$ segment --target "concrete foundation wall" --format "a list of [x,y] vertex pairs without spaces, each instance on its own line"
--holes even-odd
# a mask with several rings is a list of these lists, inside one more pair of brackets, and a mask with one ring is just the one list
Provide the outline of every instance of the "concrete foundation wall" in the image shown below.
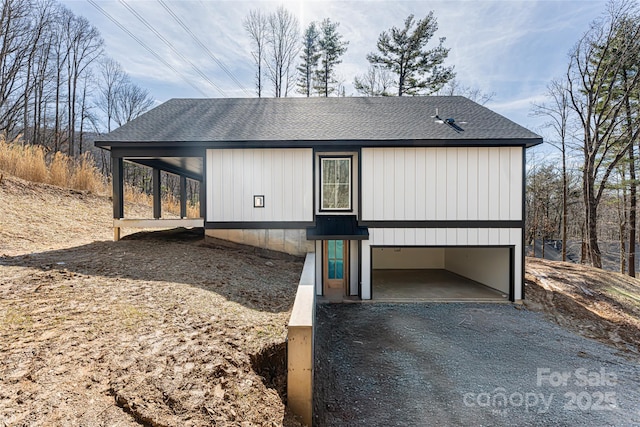
[[302,229],[205,229],[206,236],[257,247],[286,253],[294,255],[302,256],[310,252],[314,252],[314,242],[306,239],[306,230]]
[[372,248],[373,265],[373,269],[445,269],[445,253],[443,248],[436,248],[387,247],[383,248]]

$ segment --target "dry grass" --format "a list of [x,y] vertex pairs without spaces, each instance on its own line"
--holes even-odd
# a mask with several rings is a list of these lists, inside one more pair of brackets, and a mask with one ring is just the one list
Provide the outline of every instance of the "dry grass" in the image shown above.
[[[111,188],[106,179],[98,170],[90,156],[86,153],[77,159],[73,159],[61,152],[48,156],[44,148],[40,146],[23,145],[17,141],[10,142],[0,139],[0,170],[10,175],[32,182],[45,183],[65,188],[89,192],[102,195],[111,195]],[[125,185],[125,202],[152,206],[153,200],[151,196],[131,186]],[[176,215],[180,215],[180,200],[171,194],[165,194],[162,201],[163,210]],[[199,204],[187,204],[187,217],[196,218],[200,217]]]
[[[153,198],[152,196],[140,191],[133,187],[125,184],[125,202],[133,204],[149,206],[153,206]],[[164,194],[162,198],[162,210],[168,212],[177,216],[180,215],[180,200],[171,194]],[[188,203],[187,206],[187,218],[199,218],[200,214],[199,203],[194,204]]]
[[[179,215],[180,213],[180,200],[171,194],[168,194],[163,197],[163,209],[174,214]],[[200,213],[199,204],[193,204],[187,203],[187,218],[200,218]]]
[[104,179],[96,168],[91,158],[86,154],[77,159],[72,159],[62,153],[56,152],[48,162],[45,150],[42,146],[23,145],[16,141],[10,143],[0,139],[0,169],[11,175],[33,182],[45,183],[67,188],[101,194],[107,193],[107,186]]
[[10,143],[0,140],[0,168],[9,174],[34,182],[39,182],[44,183],[48,182],[48,172],[46,163],[44,150],[40,147],[36,146],[22,146],[16,143]]

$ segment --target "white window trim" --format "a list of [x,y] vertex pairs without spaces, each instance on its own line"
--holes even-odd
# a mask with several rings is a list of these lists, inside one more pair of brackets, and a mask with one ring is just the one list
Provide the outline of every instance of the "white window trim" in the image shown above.
[[[349,212],[353,210],[352,195],[353,179],[352,156],[321,156],[320,159],[320,211],[323,212],[337,211],[342,212]],[[323,177],[324,171],[324,160],[347,160],[349,165],[349,189],[348,202],[349,204],[347,208],[325,208],[323,204],[324,202],[324,181]]]

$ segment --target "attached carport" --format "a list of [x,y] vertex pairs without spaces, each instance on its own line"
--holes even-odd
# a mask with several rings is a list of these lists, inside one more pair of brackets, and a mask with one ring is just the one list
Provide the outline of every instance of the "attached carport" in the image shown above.
[[514,273],[514,246],[490,246],[484,247],[472,246],[416,247],[407,247],[372,246],[372,296],[374,300],[383,301],[513,301]]
[[[143,143],[140,147],[133,143],[127,143],[125,148],[122,142],[97,141],[95,146],[111,151],[112,175],[114,240],[119,240],[121,228],[146,228],[203,227],[205,214],[206,186],[204,180],[204,164],[205,152],[202,148],[185,146],[154,147],[148,143]],[[152,176],[153,218],[125,218],[124,207],[124,161],[151,168],[153,172]],[[162,172],[180,176],[180,214],[179,218],[162,219],[162,197],[161,176]],[[199,182],[200,218],[187,218],[187,179]]]

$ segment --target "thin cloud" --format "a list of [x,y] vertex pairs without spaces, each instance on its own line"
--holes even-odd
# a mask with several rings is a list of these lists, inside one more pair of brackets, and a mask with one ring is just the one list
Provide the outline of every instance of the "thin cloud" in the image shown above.
[[[355,94],[352,84],[355,75],[364,73],[368,66],[365,55],[374,50],[378,35],[393,26],[401,27],[409,13],[421,19],[432,9],[440,25],[436,37],[446,37],[445,46],[451,48],[448,64],[454,66],[460,83],[497,95],[490,107],[529,128],[537,126],[535,120],[528,116],[531,100],[540,98],[549,80],[563,74],[567,64],[567,52],[587,29],[590,22],[602,12],[606,1],[318,1],[245,1],[217,0],[173,1],[165,0],[171,8],[250,92],[254,92],[254,70],[250,42],[241,23],[250,10],[259,9],[268,14],[281,5],[297,15],[302,30],[312,21],[320,21],[327,17],[340,24],[339,30],[350,44],[336,72],[344,79],[347,94]],[[84,1],[66,0],[65,4],[77,14],[85,16],[99,28],[105,40],[108,54],[119,61],[137,83],[147,88],[161,101],[178,96],[201,96],[177,75],[160,63],[121,30]],[[126,1],[205,74],[224,90],[226,96],[239,97],[246,95],[156,1]],[[208,83],[179,58],[116,0],[99,3],[105,10],[211,96],[219,96]]]

